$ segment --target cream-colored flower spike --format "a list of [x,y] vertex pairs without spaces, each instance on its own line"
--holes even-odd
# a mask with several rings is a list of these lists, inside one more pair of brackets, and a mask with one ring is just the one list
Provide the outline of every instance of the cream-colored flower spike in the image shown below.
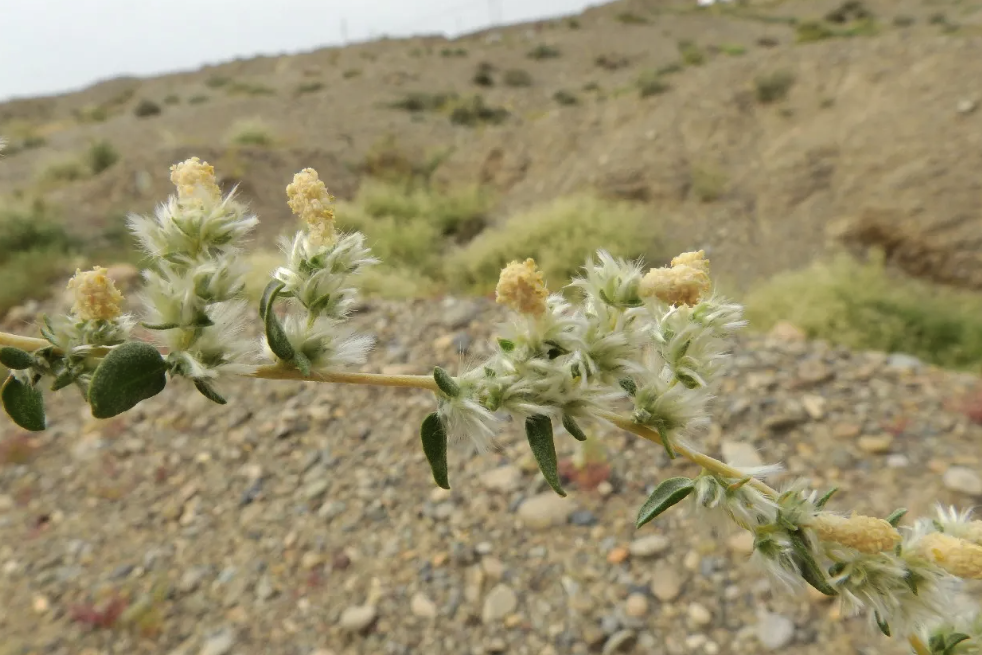
[[74,277],[68,282],[68,289],[74,290],[75,300],[72,311],[77,317],[83,320],[112,320],[120,315],[123,296],[116,288],[112,279],[107,276],[107,269],[97,266],[91,271],[82,272],[79,268]]
[[854,515],[848,518],[824,513],[816,516],[809,526],[813,529],[821,540],[835,542],[868,554],[876,554],[893,548],[902,540],[899,532],[884,519],[866,516]]
[[964,579],[982,579],[982,547],[968,541],[942,533],[929,533],[919,540],[919,550],[921,554],[951,574]]
[[644,298],[656,298],[670,305],[697,305],[711,289],[711,281],[709,275],[709,262],[704,256],[704,250],[695,252],[683,253],[672,260],[671,267],[653,268],[642,278],[639,288],[639,295]]
[[171,166],[171,181],[175,186],[180,200],[198,199],[204,201],[216,201],[221,199],[221,192],[217,184],[213,166],[201,161],[198,157],[192,157],[183,162]]
[[536,316],[542,315],[546,309],[546,300],[548,293],[541,271],[537,269],[535,261],[530,258],[523,262],[513,261],[502,270],[496,289],[496,301],[507,306],[520,313]]
[[312,240],[318,245],[330,245],[336,240],[335,215],[331,205],[335,198],[328,192],[325,183],[319,179],[317,171],[311,168],[305,168],[294,176],[294,181],[285,188],[288,198],[288,204],[295,215],[299,216],[308,226]]

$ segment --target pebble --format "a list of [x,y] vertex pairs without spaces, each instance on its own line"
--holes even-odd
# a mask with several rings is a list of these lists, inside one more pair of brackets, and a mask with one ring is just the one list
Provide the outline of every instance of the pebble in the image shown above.
[[513,589],[504,583],[499,583],[490,590],[485,598],[482,609],[481,617],[484,624],[493,624],[501,621],[516,610],[518,605],[518,598]]
[[588,510],[576,510],[570,514],[569,519],[570,523],[577,526],[586,527],[592,526],[597,524],[598,520],[595,514]]
[[943,483],[946,488],[952,491],[959,492],[968,495],[978,495],[982,494],[982,478],[972,469],[962,466],[952,466],[946,470],[943,476]]
[[756,635],[762,646],[769,650],[779,650],[789,645],[795,637],[795,624],[788,618],[777,613],[763,612],[756,625]]
[[484,473],[480,476],[480,483],[486,488],[493,491],[508,492],[514,491],[520,488],[522,484],[522,472],[517,466],[509,465],[505,465],[491,470]]
[[519,518],[526,527],[539,530],[566,524],[575,507],[570,499],[561,497],[551,491],[526,499],[519,507],[517,513]]
[[683,582],[681,577],[674,567],[661,561],[652,571],[651,589],[656,598],[663,602],[670,602],[674,600],[679,596]]
[[613,564],[619,564],[627,560],[630,555],[629,549],[621,546],[615,547],[610,550],[607,555],[607,562]]
[[430,619],[436,617],[438,612],[437,607],[434,602],[421,592],[418,592],[412,596],[410,603],[410,608],[413,614],[418,617]]
[[226,628],[208,637],[199,652],[199,655],[227,655],[233,648],[235,641],[235,635],[232,630]]
[[688,605],[687,615],[693,626],[700,627],[704,627],[708,625],[712,622],[712,613],[702,604],[695,602]]
[[636,593],[631,593],[625,601],[625,612],[628,616],[636,618],[641,618],[647,615],[649,610],[649,603],[648,599],[644,594]]
[[351,633],[358,633],[367,630],[376,620],[378,616],[377,607],[371,603],[366,605],[354,606],[348,608],[343,611],[339,620],[339,625],[342,630]]
[[631,542],[629,549],[631,556],[639,558],[647,558],[654,557],[663,553],[669,548],[671,542],[666,536],[656,534],[640,538]]
[[754,534],[746,530],[742,530],[734,534],[727,539],[727,544],[731,551],[740,555],[749,555],[753,553],[755,540]]
[[864,435],[860,437],[857,443],[860,450],[870,454],[883,454],[889,451],[892,445],[894,439],[892,435],[885,433],[877,435]]

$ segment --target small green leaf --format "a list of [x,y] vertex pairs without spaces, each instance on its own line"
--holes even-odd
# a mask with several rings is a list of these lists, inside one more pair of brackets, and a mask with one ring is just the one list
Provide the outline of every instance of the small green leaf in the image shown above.
[[912,570],[908,569],[905,574],[903,579],[914,596],[918,596],[918,580],[920,579]]
[[684,477],[677,477],[664,480],[658,485],[640,509],[636,521],[636,527],[640,528],[670,508],[683,500],[694,490],[695,482],[691,479]]
[[637,386],[634,380],[630,378],[623,378],[618,381],[621,387],[629,396],[634,397],[637,392]]
[[799,530],[789,530],[788,534],[792,544],[792,558],[799,570],[804,580],[820,592],[828,596],[834,596],[838,595],[837,591],[830,585],[815,559]]
[[421,427],[421,439],[424,453],[430,465],[435,482],[440,488],[450,489],[448,478],[447,451],[447,434],[441,419],[437,413],[431,413],[424,420]]
[[260,318],[264,320],[270,307],[285,285],[281,282],[277,280],[272,280],[265,288],[262,294],[259,305],[259,312]]
[[906,508],[899,508],[893,512],[885,519],[890,525],[894,527],[898,527],[899,523],[902,518],[908,511]]
[[498,342],[499,346],[503,352],[512,352],[515,347],[515,343],[510,340],[502,338],[498,338]]
[[35,365],[35,359],[29,352],[13,347],[2,347],[0,350],[0,364],[12,370],[23,370],[31,368]]
[[822,509],[836,492],[838,491],[838,487],[833,487],[820,498],[815,504],[817,509]]
[[932,654],[933,655],[945,655],[945,635],[941,634],[933,634],[929,640],[929,648]]
[[50,388],[51,391],[56,392],[68,386],[76,381],[81,373],[70,368],[65,368],[56,376]]
[[460,387],[445,369],[436,366],[433,373],[435,381],[440,390],[449,397],[456,398],[460,392]]
[[587,436],[580,427],[572,416],[568,414],[564,414],[562,420],[564,428],[578,441],[582,442],[587,440]]
[[296,351],[292,360],[295,365],[305,377],[309,377],[311,372],[311,367],[312,365],[310,360],[302,351]]
[[214,326],[214,321],[203,311],[196,316],[190,324],[186,327],[199,329]]
[[223,405],[227,404],[227,400],[214,389],[208,381],[200,378],[194,378],[193,381],[195,388],[204,396],[216,404]]
[[552,422],[550,417],[543,415],[537,415],[526,418],[525,423],[526,435],[533,454],[544,477],[552,489],[559,495],[565,497],[566,493],[561,486],[558,470],[558,461],[554,441]]
[[141,322],[141,326],[149,330],[160,331],[178,328],[181,325],[177,323],[164,323],[152,324]]
[[963,642],[972,639],[969,635],[963,633],[959,633],[955,633],[949,634],[945,640],[945,646],[944,655],[954,655],[954,648]]
[[88,398],[93,417],[100,419],[111,418],[131,409],[140,402],[160,393],[166,387],[168,364],[153,345],[132,340],[112,349],[99,365],[92,377],[88,392]]
[[283,326],[274,312],[271,307],[266,313],[264,318],[266,336],[271,350],[279,359],[288,362],[294,360],[295,352],[290,342]]
[[0,392],[4,409],[13,421],[23,429],[31,431],[44,431],[46,424],[43,397],[42,393],[35,388],[22,382],[12,375],[7,378]]
[[881,618],[878,612],[874,612],[874,618],[877,625],[881,632],[886,636],[891,638],[891,633],[890,628],[888,622]]
[[41,317],[42,324],[39,329],[43,337],[51,343],[55,345],[57,340],[54,328],[49,317],[43,314]]

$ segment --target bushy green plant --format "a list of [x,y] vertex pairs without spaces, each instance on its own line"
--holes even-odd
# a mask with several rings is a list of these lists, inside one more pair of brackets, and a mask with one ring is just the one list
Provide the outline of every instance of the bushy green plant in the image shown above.
[[530,73],[522,69],[507,69],[502,76],[502,82],[509,87],[527,87],[532,86],[533,81]]
[[502,267],[510,261],[530,257],[536,260],[552,288],[556,289],[583,265],[594,249],[595,243],[601,243],[615,256],[629,258],[644,256],[653,260],[661,256],[658,230],[654,219],[643,206],[622,202],[611,201],[592,195],[587,194],[558,199],[515,214],[502,224],[485,230],[467,246],[448,259],[447,278],[459,287],[483,293],[492,289]]
[[527,56],[531,59],[538,60],[557,58],[561,56],[561,52],[557,47],[546,44],[540,44],[528,52]]
[[101,140],[94,143],[89,147],[86,157],[89,167],[93,174],[98,174],[109,168],[118,161],[120,157],[119,153],[109,140]]
[[756,99],[762,104],[768,104],[784,100],[787,96],[796,79],[795,74],[789,70],[781,70],[757,76],[754,82]]
[[0,209],[0,311],[0,315],[29,298],[36,297],[39,290],[67,272],[72,266],[66,255],[73,250],[73,240],[61,224],[56,221],[44,207],[36,205],[26,209]]
[[159,104],[149,99],[141,99],[134,109],[134,114],[140,118],[145,118],[161,114],[162,110]]
[[782,319],[789,321],[804,331],[809,337],[827,340],[853,349],[908,353],[935,364],[955,368],[973,368],[982,363],[982,300],[972,294],[943,289],[931,284],[890,273],[879,258],[874,256],[867,262],[860,262],[846,255],[839,255],[830,261],[816,263],[805,269],[776,276],[750,292],[746,300],[747,317],[756,327],[766,330]]
[[227,141],[233,145],[245,146],[268,147],[274,144],[275,140],[271,128],[265,123],[258,119],[245,119],[236,122],[231,126],[227,135]]

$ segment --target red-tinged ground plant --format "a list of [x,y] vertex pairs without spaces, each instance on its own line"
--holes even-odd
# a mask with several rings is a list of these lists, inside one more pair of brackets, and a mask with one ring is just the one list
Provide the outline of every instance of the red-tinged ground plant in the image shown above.
[[76,302],[68,315],[41,319],[41,339],[0,333],[0,363],[12,370],[1,391],[3,406],[13,421],[28,431],[45,430],[44,392],[74,386],[100,420],[119,416],[181,378],[214,403],[227,404],[220,385],[230,376],[416,388],[434,394],[435,410],[423,419],[419,438],[436,484],[449,489],[447,454],[450,443],[465,443],[484,451],[495,448],[495,437],[508,416],[524,426],[528,445],[546,482],[558,495],[565,496],[554,439],[557,426],[578,441],[587,442],[584,420],[603,421],[661,446],[671,459],[684,458],[702,468],[698,476],[661,479],[638,512],[638,528],[685,500],[695,515],[750,531],[755,537],[753,561],[792,590],[810,585],[825,595],[840,597],[846,610],[864,614],[886,635],[905,635],[916,655],[961,655],[980,652],[982,622],[974,606],[960,594],[963,579],[982,579],[982,522],[953,509],[903,525],[904,509],[883,518],[838,514],[825,509],[834,491],[820,495],[798,480],[777,491],[763,480],[780,467],[737,468],[702,453],[697,445],[730,334],[743,327],[742,307],[713,294],[709,264],[702,251],[679,254],[668,267],[649,269],[598,251],[572,283],[569,297],[549,291],[534,260],[513,261],[500,272],[496,300],[513,312],[500,328],[492,355],[454,375],[437,366],[430,375],[382,375],[350,371],[364,363],[373,340],[353,330],[347,321],[358,297],[358,274],[376,262],[359,232],[341,233],[335,227],[332,198],[312,168],[301,171],[287,188],[288,205],[304,224],[293,238],[283,240],[284,262],[273,273],[256,310],[264,332],[259,344],[242,334],[250,313],[242,298],[244,240],[258,222],[232,194],[221,194],[212,167],[194,157],[171,168],[176,193],[151,216],[131,216],[130,227],[153,264],[144,274],[142,327],[156,335],[152,343],[136,337],[137,318],[122,313],[121,296],[102,268],[77,273],[70,283]]

